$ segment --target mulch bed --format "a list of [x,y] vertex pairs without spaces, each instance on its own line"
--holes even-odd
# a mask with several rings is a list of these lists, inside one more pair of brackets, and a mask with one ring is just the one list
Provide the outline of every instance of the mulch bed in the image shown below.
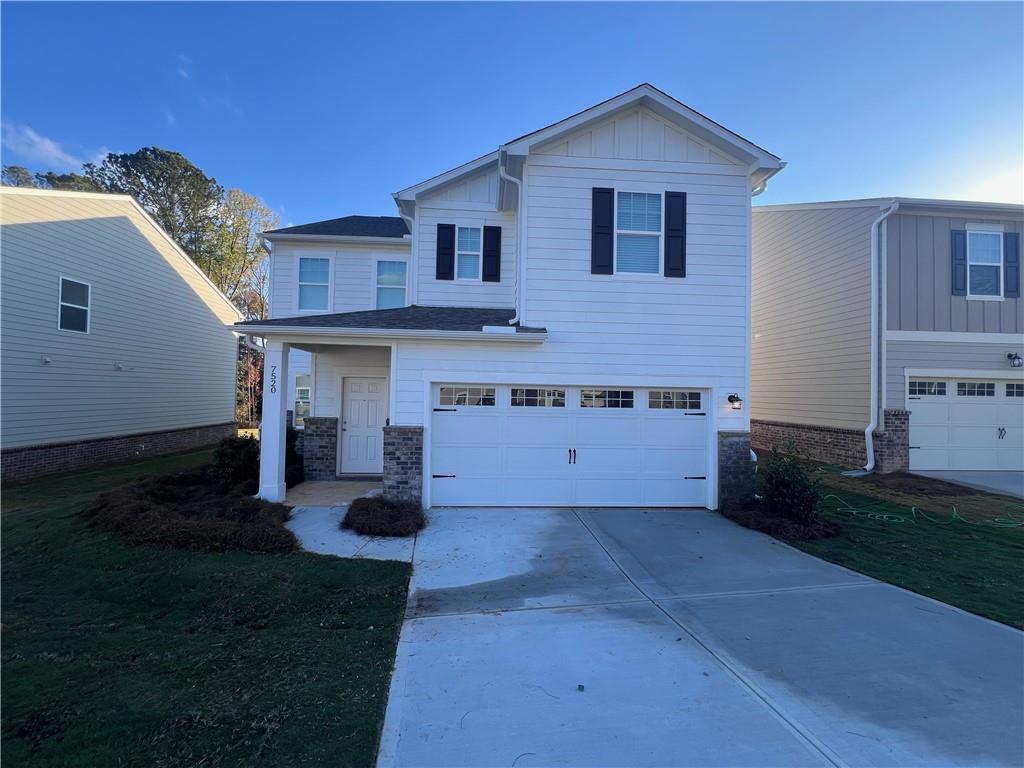
[[819,516],[811,523],[803,523],[790,519],[769,514],[767,507],[762,501],[754,501],[745,505],[721,510],[722,515],[742,526],[765,533],[774,537],[786,540],[801,541],[830,538],[842,533],[842,527],[838,522]]
[[253,552],[285,552],[299,549],[295,536],[283,526],[291,513],[288,507],[254,498],[250,484],[232,486],[225,484],[213,466],[203,466],[171,475],[147,479],[100,495],[94,504],[83,511],[82,515],[91,527],[120,535],[132,544],[210,552],[237,550]]

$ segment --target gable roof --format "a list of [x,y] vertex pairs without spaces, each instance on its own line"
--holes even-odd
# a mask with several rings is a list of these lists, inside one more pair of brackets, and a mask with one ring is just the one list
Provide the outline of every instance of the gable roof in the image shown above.
[[278,235],[303,235],[326,236],[391,238],[400,239],[410,233],[407,224],[401,217],[352,215],[338,218],[270,230],[262,234],[269,236]]
[[875,208],[884,209],[898,202],[902,212],[913,210],[946,213],[959,212],[965,215],[987,215],[1019,218],[1024,217],[1024,205],[1017,203],[1007,203],[976,201],[900,197],[890,197],[819,201],[782,204],[754,205],[752,213],[847,208]]

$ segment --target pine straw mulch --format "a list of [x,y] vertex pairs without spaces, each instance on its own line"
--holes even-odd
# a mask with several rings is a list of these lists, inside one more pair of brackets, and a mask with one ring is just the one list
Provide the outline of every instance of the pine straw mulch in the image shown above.
[[759,499],[742,505],[722,509],[721,514],[739,525],[762,532],[779,539],[794,541],[803,541],[829,538],[840,535],[843,530],[839,523],[819,515],[812,521],[804,523],[792,519],[770,514],[766,504]]

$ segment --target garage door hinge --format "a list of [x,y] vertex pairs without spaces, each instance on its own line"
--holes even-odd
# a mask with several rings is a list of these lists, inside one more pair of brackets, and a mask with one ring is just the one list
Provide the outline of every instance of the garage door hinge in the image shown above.
[[435,412],[454,412],[458,409],[452,408],[433,408],[434,413]]
[[432,478],[434,479],[441,478],[455,478],[456,476],[457,475],[443,474],[432,474]]
[[707,480],[706,476],[684,476],[684,479],[691,480],[689,479]]

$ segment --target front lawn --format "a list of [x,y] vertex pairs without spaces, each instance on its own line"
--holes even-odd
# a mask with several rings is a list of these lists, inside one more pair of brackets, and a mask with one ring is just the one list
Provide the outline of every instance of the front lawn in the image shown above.
[[147,475],[175,472],[210,460],[208,451],[54,478],[3,490],[2,585],[3,761],[9,765],[184,766],[204,765],[367,766],[374,762],[409,575],[408,564],[334,558],[302,553],[262,554],[235,552],[212,554],[129,546],[113,536],[88,529],[78,514],[98,493]]
[[1024,501],[978,491],[911,475],[876,475],[860,478],[846,478],[832,468],[815,465],[810,467],[822,481],[825,516],[842,524],[843,533],[834,538],[788,543],[820,558],[1012,626],[1024,627]]

